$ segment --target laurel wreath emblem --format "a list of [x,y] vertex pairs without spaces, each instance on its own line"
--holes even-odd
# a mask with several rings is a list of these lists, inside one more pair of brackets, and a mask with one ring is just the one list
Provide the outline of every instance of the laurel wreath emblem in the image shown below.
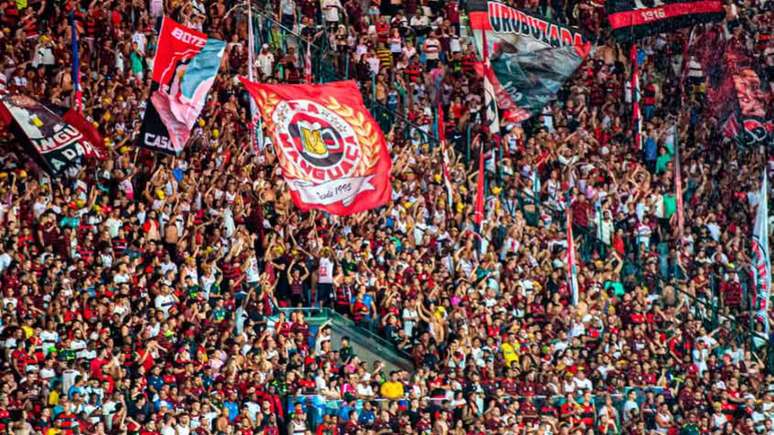
[[[378,163],[380,152],[378,129],[373,120],[367,117],[360,111],[356,111],[350,107],[343,105],[334,97],[328,97],[323,102],[326,108],[335,113],[351,126],[360,145],[360,155],[359,162],[354,171],[353,176],[367,176]],[[275,134],[275,126],[272,120],[272,115],[277,105],[281,102],[281,98],[275,93],[261,89],[257,91],[256,102],[261,112],[267,132],[273,139],[276,154],[285,177],[295,179],[302,179],[306,178],[294,162],[289,160],[281,149],[282,145]]]
[[378,163],[380,150],[378,138],[378,127],[374,126],[372,120],[366,118],[361,111],[355,112],[351,107],[343,106],[333,97],[329,97],[328,100],[327,108],[337,114],[348,123],[352,127],[356,134],[361,147],[361,155],[360,162],[357,169],[356,174],[361,176],[369,173],[374,166]]

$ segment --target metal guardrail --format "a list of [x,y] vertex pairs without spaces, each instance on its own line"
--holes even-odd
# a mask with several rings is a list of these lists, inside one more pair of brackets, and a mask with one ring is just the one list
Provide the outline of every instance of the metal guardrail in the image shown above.
[[362,326],[358,325],[353,321],[330,308],[302,307],[294,307],[292,308],[279,308],[279,311],[284,312],[288,318],[292,312],[300,312],[304,313],[305,318],[313,318],[322,319],[321,323],[328,320],[355,330],[365,338],[374,342],[379,346],[388,349],[393,352],[399,357],[412,361],[412,357],[408,354],[395,346],[395,344],[371,330]]

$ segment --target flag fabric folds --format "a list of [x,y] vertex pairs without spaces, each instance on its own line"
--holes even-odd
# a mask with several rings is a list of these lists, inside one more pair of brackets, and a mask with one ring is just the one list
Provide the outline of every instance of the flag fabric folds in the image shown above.
[[205,34],[181,25],[164,16],[158,40],[158,47],[154,58],[151,91],[139,137],[139,145],[153,150],[171,154],[179,154],[190,137],[191,129],[205,104],[208,93],[215,79],[225,50],[225,42],[207,38]]
[[534,14],[495,1],[473,0],[468,5],[471,30],[479,53],[491,63],[490,74],[484,73],[485,78],[489,79],[492,87],[491,94],[495,95],[500,111],[500,121],[504,123],[520,122],[540,112],[547,103],[554,99],[563,84],[575,71],[590,51],[591,45],[585,36],[577,29],[556,23]]
[[391,199],[390,173],[392,164],[383,133],[363,103],[361,95],[354,81],[343,81],[317,85],[272,85],[256,83],[241,79],[259,107],[267,132],[271,136],[283,175],[295,204],[302,210],[319,209],[337,215],[350,215],[384,205]]
[[750,147],[768,144],[774,136],[774,127],[767,111],[767,83],[756,74],[757,63],[744,46],[725,39],[721,29],[712,28],[700,34],[693,46],[694,54],[706,76],[707,108],[709,114],[722,122],[722,133],[724,138],[735,139],[741,146]]
[[758,201],[756,216],[753,230],[752,245],[752,258],[753,280],[755,287],[753,305],[753,309],[756,313],[756,318],[764,323],[766,332],[769,330],[768,319],[768,310],[771,287],[771,266],[769,253],[768,202],[768,192],[766,168],[764,166],[762,181]]
[[761,81],[756,72],[750,68],[744,68],[737,71],[732,77],[737,99],[737,112],[741,120],[741,129],[738,138],[743,145],[749,146],[766,145],[769,141],[772,131],[772,123],[767,118],[766,102],[768,98],[761,86]]
[[718,0],[609,0],[605,2],[608,20],[613,31],[614,37],[620,41],[631,41],[648,36],[667,32],[697,24],[721,20],[724,15],[723,2]]
[[491,134],[499,134],[500,126],[499,116],[494,88],[493,83],[494,77],[491,71],[491,65],[486,37],[486,30],[481,30],[482,40],[482,48],[483,68],[484,86],[485,108],[484,112],[485,116],[484,123]]
[[102,158],[101,139],[95,129],[77,111],[64,109],[60,111],[65,114],[64,119],[55,107],[46,105],[24,95],[4,96],[0,101],[2,108],[4,122],[10,122],[12,132],[23,145],[26,152],[50,175],[58,176],[70,168],[81,166],[84,158]]

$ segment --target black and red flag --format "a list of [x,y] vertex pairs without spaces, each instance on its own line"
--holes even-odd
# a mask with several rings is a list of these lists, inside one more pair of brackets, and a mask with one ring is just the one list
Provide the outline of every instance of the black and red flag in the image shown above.
[[0,122],[13,133],[22,145],[23,149],[36,161],[39,166],[52,176],[58,176],[69,168],[81,166],[85,158],[104,158],[106,153],[102,146],[102,139],[94,127],[76,110],[42,103],[23,95],[9,95],[0,98]]
[[546,104],[555,98],[558,91],[590,52],[591,44],[578,29],[553,22],[541,16],[494,1],[472,0],[469,4],[470,25],[476,46],[484,61],[489,61],[490,68],[480,67],[481,72],[491,84],[496,98],[501,123],[519,122],[539,113]]
[[632,41],[655,34],[673,31],[677,29],[697,24],[721,20],[725,14],[721,0],[607,0],[605,5],[609,22],[616,40],[623,41]]

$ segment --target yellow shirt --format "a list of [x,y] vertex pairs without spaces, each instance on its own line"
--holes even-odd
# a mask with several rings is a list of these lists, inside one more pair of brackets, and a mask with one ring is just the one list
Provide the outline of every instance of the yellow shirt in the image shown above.
[[382,384],[380,388],[380,392],[382,396],[387,399],[393,400],[401,398],[404,396],[404,389],[403,384],[399,382],[387,381]]
[[518,361],[519,358],[516,350],[512,344],[506,342],[501,345],[501,350],[507,366],[510,367],[513,362]]
[[48,404],[51,405],[57,405],[59,402],[59,394],[57,390],[52,390],[49,395],[48,400]]

